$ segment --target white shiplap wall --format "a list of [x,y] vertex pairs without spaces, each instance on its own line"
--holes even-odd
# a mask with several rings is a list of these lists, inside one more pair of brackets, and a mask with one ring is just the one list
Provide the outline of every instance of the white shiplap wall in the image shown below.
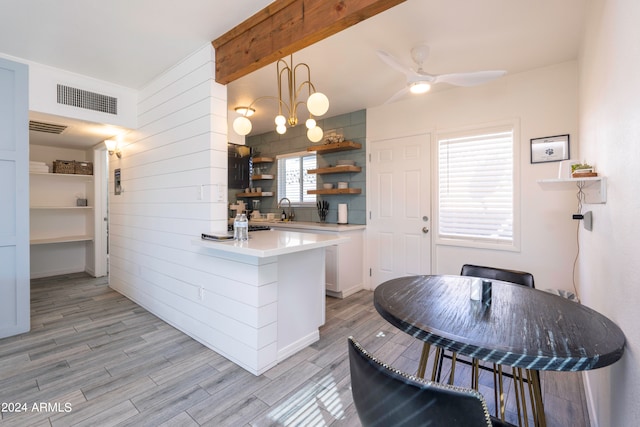
[[[253,328],[240,321],[222,324],[220,319],[227,318],[230,312],[239,315],[246,311],[240,300],[247,295],[235,295],[243,288],[243,277],[251,272],[239,261],[236,269],[233,262],[224,263],[223,268],[190,242],[204,231],[227,229],[227,189],[226,88],[214,82],[214,51],[207,45],[159,77],[142,90],[139,102],[139,128],[125,137],[122,159],[110,158],[109,216],[110,220],[110,286],[220,353],[230,356],[228,351],[218,346],[221,341],[228,348],[237,348],[240,355],[246,345],[254,346],[259,344],[240,342]],[[121,168],[123,193],[114,196],[113,177],[114,168]],[[246,324],[256,323],[246,318]],[[274,279],[263,279],[267,283]]]

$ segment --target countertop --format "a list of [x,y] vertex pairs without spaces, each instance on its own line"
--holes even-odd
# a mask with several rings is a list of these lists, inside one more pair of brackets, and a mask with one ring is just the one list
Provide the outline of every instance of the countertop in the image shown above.
[[318,248],[334,245],[347,242],[349,238],[331,234],[318,234],[293,231],[275,230],[265,230],[250,232],[248,241],[233,241],[233,240],[221,242],[199,239],[192,242],[194,244],[209,249],[226,252],[257,257],[261,258],[282,255]]
[[335,232],[339,232],[359,230],[364,230],[367,225],[353,224],[321,223],[319,222],[292,221],[250,221],[250,224],[255,225],[266,225],[275,228],[282,228],[304,230],[330,231]]

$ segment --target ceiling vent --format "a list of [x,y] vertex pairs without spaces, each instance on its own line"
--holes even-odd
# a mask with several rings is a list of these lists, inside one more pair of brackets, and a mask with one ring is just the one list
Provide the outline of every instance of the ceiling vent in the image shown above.
[[68,86],[57,84],[57,103],[70,106],[111,114],[117,115],[117,98]]
[[32,131],[47,133],[52,134],[60,134],[66,130],[67,126],[31,120],[29,122],[29,130]]

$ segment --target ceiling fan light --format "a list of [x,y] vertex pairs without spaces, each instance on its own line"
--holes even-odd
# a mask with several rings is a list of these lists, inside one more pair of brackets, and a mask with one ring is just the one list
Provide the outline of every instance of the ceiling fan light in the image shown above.
[[429,91],[431,87],[430,83],[423,81],[419,81],[417,82],[411,83],[410,88],[410,92],[414,94],[420,94],[425,93]]
[[240,135],[244,136],[250,133],[252,128],[252,124],[248,118],[244,116],[238,116],[233,122],[233,128],[236,133]]
[[326,95],[319,92],[315,92],[308,98],[307,103],[307,108],[310,113],[315,116],[322,116],[328,111],[329,107],[329,100]]

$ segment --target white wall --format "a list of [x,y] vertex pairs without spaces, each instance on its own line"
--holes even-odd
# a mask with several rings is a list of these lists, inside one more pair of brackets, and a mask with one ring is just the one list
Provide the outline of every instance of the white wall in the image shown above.
[[[471,88],[455,88],[431,93],[367,110],[367,142],[388,138],[419,134],[440,132],[505,120],[518,120],[520,130],[520,170],[521,251],[515,252],[474,249],[446,246],[434,246],[434,260],[432,272],[438,274],[458,274],[463,263],[472,263],[524,270],[533,273],[538,288],[554,288],[572,290],[572,269],[576,251],[576,223],[570,218],[576,207],[574,188],[551,190],[543,188],[536,180],[557,177],[558,163],[530,164],[530,139],[561,134],[571,134],[571,158],[577,158],[577,62],[569,62],[505,77],[482,86]],[[432,218],[437,209],[433,206]]]
[[621,427],[638,425],[640,417],[640,364],[638,356],[640,349],[640,330],[638,326],[638,308],[640,304],[640,266],[638,259],[640,228],[638,217],[640,210],[640,169],[636,166],[640,158],[640,50],[637,45],[640,38],[640,3],[634,0],[597,0],[590,2],[582,57],[580,63],[580,116],[581,152],[583,157],[596,165],[597,171],[608,177],[607,204],[590,206],[593,213],[593,232],[581,231],[581,254],[579,262],[580,281],[579,289],[583,303],[607,316],[619,325],[625,334],[627,342],[624,356],[617,364],[587,373],[588,391],[595,414],[591,414],[595,425]]
[[[233,336],[232,330],[219,322],[220,314],[240,305],[237,281],[247,274],[239,263],[237,268],[222,267],[192,243],[202,232],[227,229],[227,150],[226,87],[214,82],[214,51],[208,44],[144,87],[141,92],[139,109],[139,128],[126,136],[121,160],[110,157],[109,209],[110,217],[110,286],[173,325],[216,350],[213,338],[235,342],[242,349],[241,336]],[[115,196],[112,179],[115,168],[121,168],[123,193]]]
[[[137,98],[137,91],[107,82],[36,63],[29,62],[29,82],[30,88],[29,107],[30,111],[42,112],[59,116],[129,128],[137,128],[136,104]],[[64,85],[116,98],[118,102],[118,113],[114,115],[82,108],[69,106],[57,103],[57,84]]]
[[[0,52],[0,57],[27,64],[29,68],[29,111],[33,111],[92,122],[106,124],[128,128],[137,128],[137,114],[136,107],[138,91],[108,82],[49,66],[4,54]],[[117,98],[118,102],[118,113],[114,115],[65,105],[57,103],[57,83]]]

